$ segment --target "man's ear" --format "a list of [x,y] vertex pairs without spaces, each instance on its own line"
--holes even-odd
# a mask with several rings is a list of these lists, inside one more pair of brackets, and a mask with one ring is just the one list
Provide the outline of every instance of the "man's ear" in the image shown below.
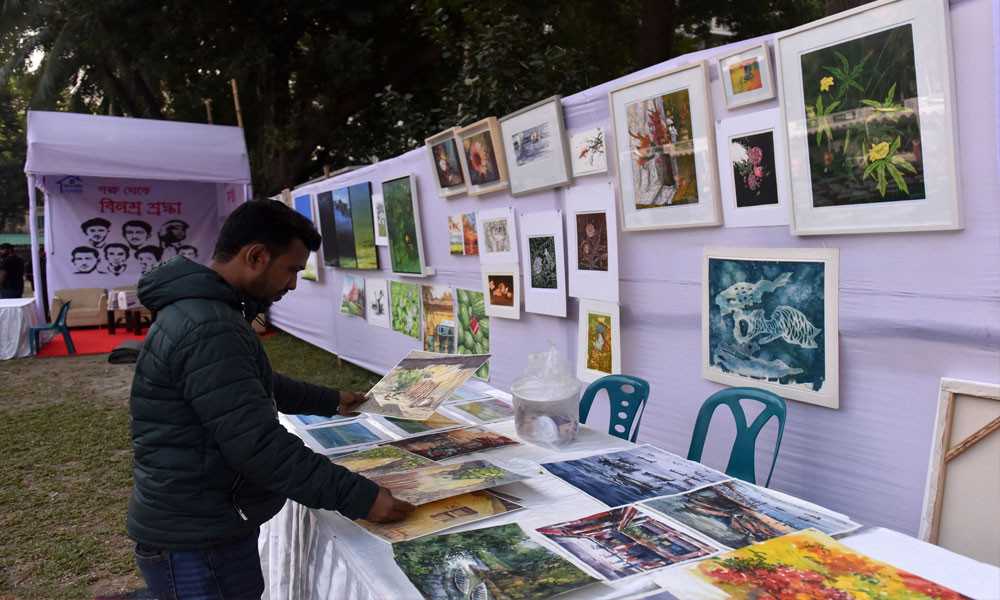
[[270,255],[265,245],[256,242],[245,247],[243,254],[243,258],[247,266],[252,270],[256,271],[265,269],[270,261]]

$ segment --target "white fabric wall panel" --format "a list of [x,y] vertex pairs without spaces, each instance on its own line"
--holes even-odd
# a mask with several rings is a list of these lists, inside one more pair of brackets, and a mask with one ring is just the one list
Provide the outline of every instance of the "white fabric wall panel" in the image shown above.
[[[951,6],[963,205],[966,225],[962,231],[795,238],[786,227],[680,229],[619,233],[623,371],[649,380],[653,391],[638,438],[685,455],[697,412],[704,399],[723,387],[700,376],[702,247],[706,246],[840,247],[840,353],[841,409],[832,410],[792,401],[772,487],[848,514],[864,523],[917,533],[940,378],[944,376],[979,381],[997,381],[1000,376],[1000,187],[997,175],[996,91],[983,61],[994,53],[996,16],[992,0],[964,0]],[[564,190],[550,190],[512,200],[506,192],[438,199],[424,147],[401,156],[303,189],[314,192],[369,180],[379,194],[381,181],[411,172],[417,175],[426,256],[438,273],[422,282],[479,289],[479,259],[448,254],[447,215],[512,206],[518,211],[566,209]],[[270,311],[279,326],[350,361],[383,374],[419,341],[339,313],[342,272],[324,267],[320,284],[305,281]],[[578,301],[570,298],[567,319],[524,313],[519,321],[491,318],[492,383],[506,390],[524,366],[527,352],[543,349],[547,339],[574,362]],[[611,132],[607,90],[620,84],[727,51],[715,48],[674,60],[563,98],[568,133],[599,126]],[[718,468],[725,468],[733,425],[721,422],[711,430],[704,461]],[[716,119],[777,107],[776,99],[727,112],[714,64],[711,85]],[[611,173],[578,178],[580,185],[614,180],[615,160],[607,160]],[[390,274],[387,249],[379,248],[382,278],[422,281]],[[770,457],[760,457],[757,474],[763,478]],[[761,445],[767,447],[775,432],[765,430]],[[607,411],[596,408],[598,422]]]

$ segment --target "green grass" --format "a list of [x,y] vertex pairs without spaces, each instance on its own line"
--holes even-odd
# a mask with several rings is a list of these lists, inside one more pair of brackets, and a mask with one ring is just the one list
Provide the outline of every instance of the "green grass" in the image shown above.
[[[47,359],[19,359],[0,362],[0,380],[4,381],[4,402],[0,404],[0,416],[5,420],[0,430],[0,508],[0,597],[35,598],[92,598],[96,595],[119,595],[144,586],[132,557],[132,543],[125,536],[125,520],[131,487],[128,388],[133,370],[132,365],[108,365],[105,355]],[[262,341],[275,370],[289,376],[340,389],[367,391],[380,377],[348,363],[338,364],[337,357],[282,332]]]

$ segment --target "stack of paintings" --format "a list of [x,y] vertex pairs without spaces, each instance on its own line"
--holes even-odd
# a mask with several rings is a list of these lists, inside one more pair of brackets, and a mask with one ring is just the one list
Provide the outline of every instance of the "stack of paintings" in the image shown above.
[[331,462],[346,468],[353,472],[369,477],[399,472],[434,464],[433,461],[390,445],[385,445],[331,458]]
[[393,445],[412,453],[437,461],[473,453],[506,446],[517,445],[517,441],[498,433],[491,432],[480,427],[470,427],[430,434],[410,439],[392,442]]
[[509,471],[486,461],[477,460],[445,465],[436,464],[372,477],[371,479],[381,486],[389,489],[395,497],[417,505],[423,504],[465,493],[491,488],[526,479],[525,476]]

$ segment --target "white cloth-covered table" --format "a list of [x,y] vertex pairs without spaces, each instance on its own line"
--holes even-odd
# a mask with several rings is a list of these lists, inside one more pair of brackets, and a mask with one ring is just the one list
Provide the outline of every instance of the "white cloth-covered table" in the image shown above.
[[[308,509],[290,500],[278,515],[262,527],[259,545],[269,600],[420,600],[421,595],[396,565],[390,545],[335,512]],[[553,450],[525,443],[449,459],[443,463],[482,459],[533,478],[497,488],[522,499],[523,510],[450,529],[449,533],[515,522],[527,530],[600,512],[608,507],[539,468],[537,463],[578,458],[600,451],[613,451],[635,445],[582,425],[576,442],[563,450]],[[842,539],[845,544],[886,562],[911,571],[978,599],[1000,598],[1000,593],[995,592],[1000,570],[893,531],[876,529]],[[598,584],[559,596],[568,600],[582,600],[639,597],[658,591],[654,572],[609,584]],[[510,437],[516,437],[513,420],[486,427]],[[990,587],[990,576],[996,585]]]
[[29,330],[38,323],[33,298],[0,299],[0,359],[8,359],[12,358],[30,356],[30,343]]

